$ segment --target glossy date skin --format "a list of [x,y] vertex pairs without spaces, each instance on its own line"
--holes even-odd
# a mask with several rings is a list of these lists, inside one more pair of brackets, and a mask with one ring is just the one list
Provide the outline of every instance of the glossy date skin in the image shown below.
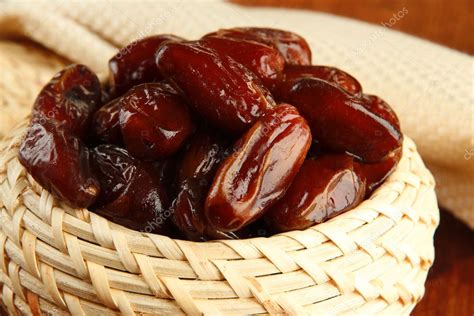
[[329,155],[314,159],[307,159],[304,163],[284,197],[274,204],[265,215],[265,220],[273,232],[284,232],[294,230],[301,230],[324,221],[356,206],[365,198],[365,178],[351,156],[343,154],[341,155]]
[[59,122],[52,120],[47,120],[41,123],[32,123],[25,138],[22,143],[19,152],[19,159],[21,163],[39,184],[57,198],[73,207],[81,208],[85,208],[91,205],[98,197],[100,190],[100,185],[98,180],[93,173],[90,167],[90,155],[88,149],[79,138],[75,136]]
[[285,61],[281,54],[274,48],[258,42],[215,36],[207,36],[198,41],[199,44],[213,50],[223,57],[228,56],[244,66],[258,77],[266,88],[273,89],[280,78],[285,65]]
[[287,65],[284,70],[283,79],[276,89],[272,90],[278,99],[286,101],[290,91],[297,81],[304,78],[318,78],[337,86],[349,94],[355,97],[362,97],[362,88],[359,82],[353,77],[347,73],[339,69],[334,67],[314,65]]
[[159,69],[186,97],[188,102],[199,115],[206,119],[215,126],[232,133],[241,133],[248,129],[265,111],[273,106],[274,102],[268,90],[260,84],[258,78],[243,66],[227,56],[221,56],[211,49],[203,47],[196,42],[167,42],[161,46],[156,55],[156,62]]
[[169,206],[169,198],[164,188],[157,177],[139,161],[131,156],[125,149],[112,145],[98,145],[93,151],[93,167],[101,183],[102,191],[97,202],[93,207],[97,213],[119,224],[135,230],[157,233],[169,233],[171,215],[166,212]]
[[127,92],[120,100],[120,110],[119,119],[122,136],[127,149],[134,157],[146,160],[153,160],[168,157],[176,152],[183,144],[187,138],[194,131],[194,124],[190,113],[187,106],[182,98],[177,94],[175,90],[168,85],[163,83],[148,83],[136,86]]
[[101,143],[120,144],[123,142],[121,132],[119,118],[119,111],[120,109],[119,104],[120,98],[116,98],[103,106],[97,111],[95,113],[93,117],[92,127],[95,136],[97,140]]
[[308,121],[315,139],[328,149],[341,153],[345,152],[357,157],[360,161],[368,163],[380,162],[394,150],[401,147],[403,139],[399,126],[393,122],[387,108],[374,107],[369,101],[352,97],[336,86],[322,80],[313,78],[306,78],[298,81],[289,92],[288,101],[296,107]]
[[136,85],[143,83],[158,81],[162,79],[162,75],[157,71],[155,63],[155,53],[162,43],[169,41],[182,41],[182,38],[168,34],[162,34],[148,37],[135,41],[124,47],[114,56],[109,60],[109,83],[111,94],[116,97],[123,94]]
[[56,74],[45,86],[41,91],[35,101],[32,112],[32,122],[37,122],[41,124],[47,120],[55,120],[61,123],[64,128],[69,130],[73,134],[84,140],[88,133],[89,128],[93,113],[101,106],[101,87],[98,77],[84,65],[77,64],[73,64]]
[[242,28],[222,29],[204,36],[219,36],[240,39],[251,40],[262,43],[275,48],[281,53],[285,60],[286,64],[293,65],[307,65],[311,64],[311,51],[308,44],[304,38],[294,33],[282,30],[269,28],[247,27],[240,27]]
[[400,148],[391,153],[382,161],[377,163],[369,164],[365,164],[361,163],[360,168],[366,178],[366,195],[370,194],[382,184],[395,170],[401,158],[402,153],[402,149]]
[[282,104],[265,114],[234,146],[233,154],[227,158],[220,166],[209,191],[205,206],[205,212],[208,222],[217,229],[224,232],[235,231],[256,220],[276,201],[283,196],[304,160],[311,143],[311,135],[309,127],[304,119],[292,105]]

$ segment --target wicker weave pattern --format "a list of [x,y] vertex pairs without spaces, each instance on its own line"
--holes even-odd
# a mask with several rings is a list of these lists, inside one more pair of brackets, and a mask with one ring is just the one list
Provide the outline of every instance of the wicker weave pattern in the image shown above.
[[433,234],[439,220],[432,176],[424,166],[411,140],[406,138],[402,160],[397,170],[372,197],[353,210],[305,231],[295,231],[268,238],[200,243],[175,240],[166,237],[127,230],[85,210],[74,210],[61,205],[26,173],[17,158],[18,147],[27,126],[25,122],[0,143],[0,237],[2,300],[10,312],[37,315],[41,312],[56,314],[90,315],[150,313],[194,314],[263,313],[279,314],[330,313],[364,314],[377,312],[395,314],[408,314],[424,293],[423,284],[434,257]]

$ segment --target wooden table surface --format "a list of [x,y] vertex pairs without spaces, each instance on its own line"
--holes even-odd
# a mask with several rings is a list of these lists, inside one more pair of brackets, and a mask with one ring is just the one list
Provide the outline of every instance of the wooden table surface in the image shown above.
[[[236,0],[235,3],[258,6],[273,6],[315,10],[354,18],[377,24],[387,21],[397,12],[405,7],[408,11],[407,15],[394,25],[394,29],[409,33],[470,54],[474,54],[474,0],[430,0],[402,1],[360,0],[356,1],[336,0]],[[446,211],[442,209],[440,225],[435,236],[436,259],[427,279],[425,296],[415,309],[412,315],[419,316],[438,315],[442,316],[457,315],[474,316],[474,232]]]

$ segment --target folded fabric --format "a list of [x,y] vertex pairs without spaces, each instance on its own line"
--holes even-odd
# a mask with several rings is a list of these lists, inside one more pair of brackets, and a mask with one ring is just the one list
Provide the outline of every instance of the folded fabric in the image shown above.
[[410,14],[409,9],[401,7],[394,17],[378,26],[326,14],[288,9],[246,8],[218,1],[175,1],[105,2],[85,1],[77,2],[49,1],[45,3],[16,3],[8,1],[0,4],[0,35],[24,35],[72,61],[86,64],[102,76],[107,76],[107,61],[118,49],[136,39],[156,33],[171,33],[192,39],[219,28],[239,26],[265,26],[291,30],[305,36],[313,51],[313,63],[332,65],[347,71],[360,80],[366,92],[379,95],[394,107],[400,118],[403,131],[414,139],[425,161],[435,176],[437,183],[437,193],[440,202],[474,229],[474,152],[473,57],[390,29],[393,25]]

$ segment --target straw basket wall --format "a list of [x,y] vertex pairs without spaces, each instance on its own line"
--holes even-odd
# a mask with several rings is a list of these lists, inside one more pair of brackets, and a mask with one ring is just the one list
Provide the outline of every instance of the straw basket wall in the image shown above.
[[[267,238],[199,243],[171,239],[166,237],[127,230],[89,211],[67,208],[39,186],[25,171],[17,159],[18,148],[27,127],[26,118],[0,142],[0,288],[1,301],[11,314],[87,315],[182,314],[325,314],[367,315],[376,313],[394,315],[408,314],[423,296],[425,279],[434,259],[433,234],[439,220],[433,177],[425,167],[412,141],[405,136],[403,157],[396,171],[370,198],[354,209],[327,222],[303,231],[295,231]],[[9,112],[16,108],[9,104]]]

